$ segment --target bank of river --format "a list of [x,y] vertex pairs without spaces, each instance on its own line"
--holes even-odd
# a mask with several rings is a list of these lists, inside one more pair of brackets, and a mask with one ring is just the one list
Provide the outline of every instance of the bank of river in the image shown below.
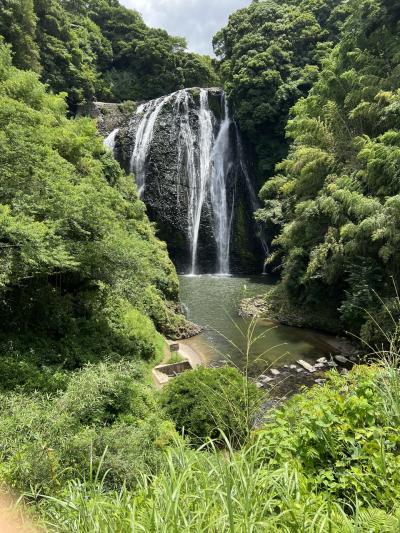
[[[241,300],[263,294],[274,285],[274,281],[266,276],[246,277],[228,277],[206,275],[194,277],[181,276],[181,297],[187,311],[187,315],[190,320],[204,327],[201,334],[185,342],[204,357],[207,364],[221,364],[229,362],[243,368],[246,362],[247,332],[252,319],[243,319],[238,317],[238,308]],[[280,325],[266,320],[258,320],[253,334],[254,340],[249,351],[249,360],[250,374],[256,377],[270,367],[277,368],[292,364],[301,359],[312,364],[319,358],[330,355],[333,351],[333,338],[311,330]]]

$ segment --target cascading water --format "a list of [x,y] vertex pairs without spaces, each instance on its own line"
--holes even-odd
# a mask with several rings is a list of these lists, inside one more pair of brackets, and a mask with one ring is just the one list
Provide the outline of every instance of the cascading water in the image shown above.
[[194,275],[198,274],[199,237],[205,204],[212,212],[213,232],[217,254],[217,263],[216,268],[218,274],[229,274],[229,259],[232,207],[228,202],[227,184],[228,174],[234,163],[232,159],[233,155],[230,149],[230,133],[231,121],[225,96],[222,92],[221,103],[222,120],[217,119],[209,104],[209,94],[207,89],[200,89],[199,104],[196,109],[193,92],[185,89],[139,106],[133,118],[131,128],[135,130],[135,140],[130,162],[130,170],[135,173],[139,193],[143,198],[146,182],[147,164],[158,122],[168,104],[172,104],[174,117],[177,122],[174,140],[177,144],[177,202],[180,197],[180,183],[187,183],[187,233],[190,244],[190,274]]
[[212,151],[214,142],[213,125],[213,118],[209,108],[207,91],[202,89],[200,93],[200,107],[198,116],[199,122],[199,136],[198,140],[199,146],[199,161],[197,169],[196,181],[191,188],[189,216],[191,220],[191,233],[190,237],[191,241],[191,275],[197,274],[197,264],[198,242],[202,211],[207,192],[207,188],[212,177]]
[[135,173],[139,196],[142,197],[145,188],[146,168],[146,162],[152,140],[157,119],[165,104],[171,99],[173,95],[169,95],[139,106],[136,112],[137,116],[141,117],[135,136],[135,143],[131,158],[130,167],[130,171]]
[[114,153],[116,138],[119,131],[119,128],[116,128],[108,135],[104,141],[104,145],[110,150]]
[[232,122],[229,115],[229,111],[227,101],[225,95],[223,95],[224,109],[224,117],[214,145],[212,157],[213,165],[210,191],[215,223],[215,235],[218,254],[218,266],[220,274],[229,274],[229,264],[230,242],[232,215],[233,211],[229,212],[227,187],[227,180],[233,165],[230,148],[230,137],[229,133]]

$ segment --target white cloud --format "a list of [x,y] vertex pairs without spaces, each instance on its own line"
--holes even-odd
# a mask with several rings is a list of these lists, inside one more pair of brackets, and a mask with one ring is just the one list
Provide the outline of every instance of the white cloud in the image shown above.
[[212,38],[215,33],[226,24],[229,16],[235,10],[250,4],[250,0],[120,0],[124,6],[135,9],[141,13],[146,23],[150,26],[164,28],[171,34],[186,37],[190,50],[208,54],[212,54]]

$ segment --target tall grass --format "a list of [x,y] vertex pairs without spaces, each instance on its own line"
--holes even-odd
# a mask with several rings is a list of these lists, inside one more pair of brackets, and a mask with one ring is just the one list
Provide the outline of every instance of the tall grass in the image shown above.
[[400,527],[400,513],[387,514],[379,509],[364,509],[355,502],[353,509],[345,508],[323,495],[310,492],[307,482],[295,464],[284,464],[278,469],[269,469],[267,465],[263,465],[263,451],[260,439],[256,439],[255,443],[240,453],[235,453],[231,450],[209,452],[188,450],[182,444],[170,452],[166,471],[151,482],[144,478],[138,490],[134,494],[123,488],[118,492],[106,492],[102,483],[90,484],[71,482],[62,498],[47,498],[41,504],[44,525],[50,532],[103,533],[179,533],[183,532],[210,533],[250,533],[263,532],[316,533],[397,532]]
[[[153,478],[142,476],[134,492],[122,487],[120,491],[107,491],[105,480],[95,475],[87,482],[71,481],[58,497],[45,497],[40,500],[38,508],[42,524],[49,532],[97,533],[260,533],[268,532],[297,533],[393,533],[400,531],[400,504],[389,509],[366,507],[367,486],[363,506],[357,496],[352,501],[335,499],[326,491],[320,491],[305,474],[297,457],[278,464],[266,460],[265,445],[261,432],[251,432],[247,445],[236,452],[227,438],[223,450],[211,442],[196,450],[188,448],[181,439],[167,453],[167,463],[162,473]],[[400,428],[400,377],[398,352],[393,343],[384,353],[377,353],[381,362],[374,381],[378,396],[376,419],[382,419],[382,427]],[[241,414],[250,425],[256,406],[249,406],[249,411]],[[343,380],[340,395],[347,395],[346,377],[340,378],[335,378]],[[382,461],[385,462],[385,452],[382,445]],[[329,433],[329,428],[325,426],[322,432]],[[325,394],[322,387],[317,394]],[[268,424],[263,431],[268,431]]]

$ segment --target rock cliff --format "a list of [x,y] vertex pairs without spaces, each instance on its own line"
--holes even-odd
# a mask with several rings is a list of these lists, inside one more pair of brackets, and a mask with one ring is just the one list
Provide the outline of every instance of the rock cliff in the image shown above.
[[254,223],[253,216],[256,197],[247,170],[244,151],[241,145],[237,127],[231,119],[223,91],[218,88],[205,89],[193,88],[180,91],[138,106],[131,104],[131,109],[126,113],[127,106],[113,105],[97,104],[100,131],[105,135],[118,128],[117,132],[112,137],[112,147],[114,154],[126,171],[135,174],[141,196],[147,207],[150,219],[157,224],[159,237],[167,242],[170,254],[179,272],[184,273],[245,273],[262,271],[263,251]]

